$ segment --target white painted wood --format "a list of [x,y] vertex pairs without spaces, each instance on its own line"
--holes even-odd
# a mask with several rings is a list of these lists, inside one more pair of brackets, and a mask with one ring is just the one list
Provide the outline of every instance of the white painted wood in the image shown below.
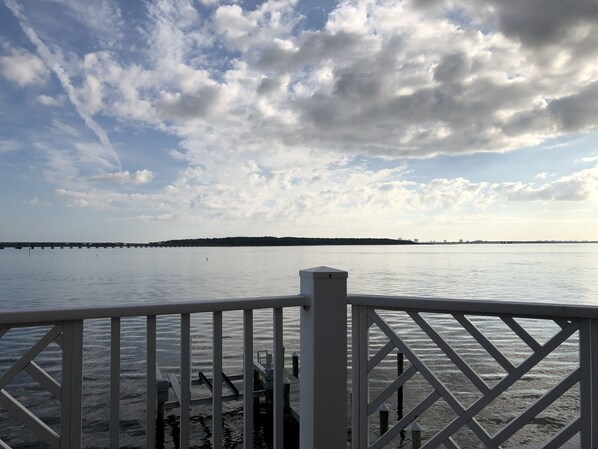
[[[179,409],[180,405],[182,396],[180,384],[175,374],[173,373],[168,373],[167,377],[168,377],[170,384],[170,385],[173,390]],[[211,398],[209,402],[211,403]]]
[[590,352],[591,374],[591,413],[593,418],[592,421],[591,436],[592,446],[598,446],[598,367],[598,320],[590,320],[590,329],[591,335]]
[[535,417],[571,388],[576,385],[580,378],[580,370],[577,369],[558,384],[546,393],[516,418],[512,420],[497,433],[493,438],[496,444],[500,445],[517,432],[532,419]]
[[[300,449],[324,448],[329,449],[346,449],[347,423],[347,341],[346,297],[347,272],[324,267],[300,270],[301,294],[309,299],[309,306],[301,309],[300,330],[302,365],[300,383]],[[367,370],[367,358],[362,362]]]
[[42,351],[53,341],[55,337],[61,333],[61,329],[60,326],[55,326],[51,329],[8,369],[5,372],[0,378],[0,389],[3,388],[18,374]]
[[63,331],[63,348],[61,402],[61,422],[60,445],[61,449],[81,449],[82,398],[82,374],[83,352],[83,322],[79,320],[66,322],[62,325]]
[[489,388],[486,384],[477,374],[452,348],[430,325],[420,314],[413,312],[408,312],[409,315],[430,338],[461,371],[476,387],[480,392],[485,393],[489,391]]
[[62,346],[63,353],[62,358],[61,395],[61,415],[60,419],[61,449],[71,449],[70,439],[69,436],[71,424],[70,406],[72,390],[70,387],[72,384],[72,375],[70,368],[72,361],[72,346],[71,342],[72,338],[71,326],[70,323],[64,323],[62,327],[63,331]]
[[381,348],[368,362],[368,373],[372,371],[396,346],[391,342],[389,341],[386,345]]
[[253,386],[253,310],[245,310],[243,313],[243,338],[244,342],[243,363],[243,394],[244,426],[244,444],[243,449],[253,449],[253,395],[254,391]]
[[454,313],[472,315],[497,316],[515,316],[521,318],[558,319],[598,319],[598,306],[573,305],[569,304],[553,304],[494,300],[483,300],[411,297],[403,296],[389,296],[353,294],[347,296],[348,305],[363,305],[378,309],[398,310],[407,311],[445,313],[450,314]]
[[283,431],[284,421],[283,375],[284,365],[283,332],[283,315],[282,308],[274,308],[273,313],[273,362],[274,366],[273,377],[273,430],[274,432],[273,437],[274,449],[283,449],[284,439]]
[[[560,431],[551,441],[543,446],[543,449],[564,449],[566,443],[570,441],[580,430],[580,420],[578,419],[573,422]],[[594,448],[594,446],[585,446],[582,441],[578,447],[584,448]]]
[[190,318],[188,312],[181,314],[181,375],[180,420],[180,449],[189,449],[190,441],[190,407],[191,365],[190,361],[191,353]]
[[519,323],[515,321],[513,317],[509,316],[510,317],[501,317],[504,322],[534,351],[538,351],[541,347],[541,346]]
[[402,374],[398,377],[392,382],[372,401],[368,404],[367,409],[367,414],[368,416],[377,410],[379,406],[385,403],[388,398],[393,394],[396,393],[397,389],[404,385],[411,377],[417,373],[417,369],[412,365]]
[[563,329],[555,335],[538,351],[533,354],[516,368],[514,372],[507,375],[499,382],[494,386],[492,390],[473,403],[470,407],[451,422],[442,430],[430,439],[425,446],[436,447],[460,429],[463,425],[467,424],[471,427],[474,417],[484,408],[503,393],[524,375],[528,372],[568,338],[577,330],[577,324],[573,322],[567,328]]
[[[466,415],[464,406],[460,402],[450,391],[437,377],[411,350],[392,330],[380,316],[370,309],[368,314],[377,325],[387,336],[418,370],[422,374],[435,390],[439,392],[448,405],[453,409],[458,417],[456,420],[460,422],[461,426],[467,424],[488,448],[496,448],[490,436],[482,426],[474,419],[475,414],[465,419],[460,419]],[[444,441],[454,433],[445,432],[442,439],[434,443],[437,445]],[[489,396],[489,394],[485,394],[482,398]]]
[[[365,417],[361,416],[365,409],[361,405],[360,401],[361,395],[361,371],[367,363],[367,359],[363,360],[360,349],[363,343],[360,338],[361,334],[361,309],[366,308],[361,306],[351,306],[351,335],[352,341],[351,364],[352,381],[351,400],[352,413],[351,430],[351,445],[352,449],[359,449],[361,441],[361,427]],[[366,369],[365,375],[367,379],[368,370]]]
[[158,304],[141,304],[122,306],[67,308],[63,309],[29,310],[3,310],[0,314],[0,325],[7,324],[14,326],[20,326],[28,324],[53,323],[61,321],[95,319],[117,317],[127,317],[201,313],[219,311],[228,311],[254,309],[271,309],[277,307],[291,307],[309,305],[309,300],[301,295],[289,295],[285,296],[250,298],[240,298],[185,302],[180,303],[174,302],[166,302]]
[[111,319],[111,345],[110,368],[110,422],[109,426],[110,438],[110,449],[119,449],[120,415],[120,335],[121,329],[120,322],[120,318],[116,317]]
[[580,396],[581,420],[580,424],[581,434],[580,432],[581,443],[586,447],[591,447],[592,441],[592,396],[591,371],[592,367],[591,358],[592,351],[591,344],[591,323],[589,319],[579,321],[579,340],[580,362]]
[[457,314],[453,314],[453,316],[472,336],[503,368],[507,372],[512,372],[515,368],[515,367],[493,343],[489,341],[487,337],[466,317],[463,315]]
[[4,390],[0,390],[0,406],[5,409],[8,410],[29,429],[53,448],[58,449],[60,446],[60,439],[59,435],[26,408],[10,394]]
[[[384,447],[389,443],[404,429],[419,416],[423,414],[428,409],[440,398],[440,394],[436,391],[432,391],[427,397],[411,410],[391,428],[371,445],[368,449],[380,449]],[[363,447],[368,448],[368,445]]]
[[156,381],[156,373],[155,369],[156,363],[156,316],[150,314],[146,319],[146,448],[150,449],[154,449],[156,444],[156,437],[155,426],[157,402]]
[[38,365],[33,361],[25,367],[25,371],[34,379],[44,388],[54,396],[55,398],[60,400],[61,391],[61,387],[59,383]]
[[459,445],[451,438],[449,438],[444,444],[447,449],[461,449]]
[[222,312],[213,312],[213,371],[212,394],[212,417],[213,421],[212,436],[212,449],[222,449]]

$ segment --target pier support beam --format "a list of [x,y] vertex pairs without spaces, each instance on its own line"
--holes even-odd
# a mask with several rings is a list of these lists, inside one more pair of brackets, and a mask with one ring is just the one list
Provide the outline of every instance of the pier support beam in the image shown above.
[[347,296],[347,272],[325,267],[318,267],[300,271],[301,285],[301,294],[310,298],[310,306],[302,308],[300,330],[302,363],[300,382],[300,449],[318,448],[337,449],[346,449],[347,427]]

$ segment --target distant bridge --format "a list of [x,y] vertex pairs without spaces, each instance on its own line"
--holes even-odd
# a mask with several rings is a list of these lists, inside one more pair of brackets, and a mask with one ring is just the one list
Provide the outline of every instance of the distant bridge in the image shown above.
[[89,249],[94,248],[134,248],[157,247],[162,247],[167,245],[160,245],[152,243],[135,243],[113,242],[0,242],[0,249],[10,248],[19,249],[63,249],[67,248],[72,249],[76,248],[81,249],[85,248]]

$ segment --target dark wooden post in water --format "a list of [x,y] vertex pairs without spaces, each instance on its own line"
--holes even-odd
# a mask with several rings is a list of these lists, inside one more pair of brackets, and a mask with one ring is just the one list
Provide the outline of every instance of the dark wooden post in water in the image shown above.
[[299,378],[299,353],[297,352],[293,352],[292,357],[292,373],[294,377]]
[[385,403],[384,403],[380,405],[378,409],[379,413],[379,422],[380,436],[381,436],[387,432],[389,428],[389,414],[390,410],[387,404]]
[[415,449],[420,449],[421,447],[421,437],[422,429],[420,425],[416,422],[413,422],[410,426],[412,442],[412,448]]
[[284,408],[284,412],[285,416],[291,415],[290,414],[291,409],[290,400],[290,393],[291,383],[290,379],[289,379],[285,377],[283,380],[283,394]]
[[[397,389],[397,420],[403,419],[403,385]],[[404,371],[404,355],[399,351],[397,351],[397,377],[401,376]]]

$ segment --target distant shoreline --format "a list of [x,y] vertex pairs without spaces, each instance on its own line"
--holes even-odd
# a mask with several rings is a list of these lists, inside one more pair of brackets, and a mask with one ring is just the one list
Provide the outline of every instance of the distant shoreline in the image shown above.
[[0,249],[9,248],[24,249],[87,248],[133,248],[194,247],[283,247],[306,246],[388,246],[411,245],[457,245],[500,244],[578,244],[587,243],[594,244],[598,241],[584,240],[484,240],[462,241],[432,241],[420,242],[415,240],[380,238],[321,238],[299,237],[233,237],[213,238],[181,239],[144,243],[120,242],[50,242],[46,241],[30,242],[0,242]]

